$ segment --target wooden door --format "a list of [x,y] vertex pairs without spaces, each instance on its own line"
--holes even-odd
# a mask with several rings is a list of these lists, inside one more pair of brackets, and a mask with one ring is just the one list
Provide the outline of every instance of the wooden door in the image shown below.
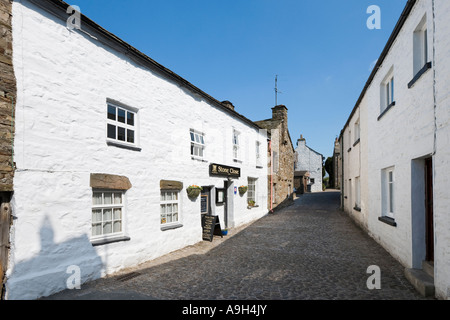
[[7,201],[7,197],[3,197],[3,195],[0,195],[1,202],[0,211],[0,282],[0,299],[3,300],[4,296],[4,292],[5,274],[7,270],[7,264],[9,256],[9,240],[11,220],[11,212],[10,208],[9,199]]
[[434,261],[434,235],[433,202],[433,174],[432,157],[425,160],[425,198],[426,220],[425,219],[426,227],[426,261]]

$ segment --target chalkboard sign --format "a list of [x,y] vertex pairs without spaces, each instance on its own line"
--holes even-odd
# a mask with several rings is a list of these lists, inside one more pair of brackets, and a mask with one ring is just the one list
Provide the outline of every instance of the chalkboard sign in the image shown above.
[[208,195],[202,195],[201,198],[201,213],[203,214],[207,214],[208,212]]
[[213,236],[215,235],[219,235],[223,237],[221,230],[220,222],[218,216],[206,215],[202,215],[203,240],[207,240],[211,242],[213,241]]

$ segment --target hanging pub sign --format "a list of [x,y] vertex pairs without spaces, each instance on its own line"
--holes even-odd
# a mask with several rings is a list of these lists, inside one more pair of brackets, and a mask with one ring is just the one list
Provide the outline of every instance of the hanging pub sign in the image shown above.
[[211,177],[212,176],[218,176],[234,178],[240,178],[241,174],[241,170],[242,169],[233,167],[217,164],[211,164],[209,169]]

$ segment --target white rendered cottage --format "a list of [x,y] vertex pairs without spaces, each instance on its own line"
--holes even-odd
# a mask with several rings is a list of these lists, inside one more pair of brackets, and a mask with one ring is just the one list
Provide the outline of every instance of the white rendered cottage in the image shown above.
[[450,298],[450,182],[449,178],[450,154],[450,23],[448,18],[450,14],[450,1],[409,0],[399,20],[340,136],[343,175],[341,187],[343,208],[375,239],[405,266],[406,275],[422,294],[445,298]]
[[311,192],[323,192],[323,162],[324,158],[323,155],[314,150],[307,145],[306,140],[302,135],[301,137],[297,142],[297,146],[295,149],[297,159],[295,163],[295,174],[297,178],[301,176],[308,175],[309,179],[307,181],[306,190],[304,191]]
[[[13,2],[12,12],[14,67],[17,83],[17,97],[14,147],[16,167],[12,202],[13,222],[10,239],[11,243],[6,286],[6,299],[33,299],[65,289],[71,265],[79,268],[83,283],[147,261],[203,240],[202,214],[211,214],[219,217],[222,229],[241,225],[267,215],[267,135],[254,123],[162,66],[100,27],[86,17],[81,16],[81,30],[67,28],[67,3],[55,0],[23,0]],[[203,187],[203,193],[195,198],[189,198],[186,190],[191,184]],[[248,186],[249,190],[244,196],[234,191],[241,185]],[[258,206],[248,207],[248,200],[254,200]]]

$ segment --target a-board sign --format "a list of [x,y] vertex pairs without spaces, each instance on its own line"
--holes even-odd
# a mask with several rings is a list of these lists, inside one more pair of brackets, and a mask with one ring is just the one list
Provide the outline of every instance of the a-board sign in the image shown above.
[[220,223],[219,218],[218,216],[206,215],[202,215],[203,240],[206,240],[212,242],[213,240],[214,235],[219,235],[223,237],[222,235]]

